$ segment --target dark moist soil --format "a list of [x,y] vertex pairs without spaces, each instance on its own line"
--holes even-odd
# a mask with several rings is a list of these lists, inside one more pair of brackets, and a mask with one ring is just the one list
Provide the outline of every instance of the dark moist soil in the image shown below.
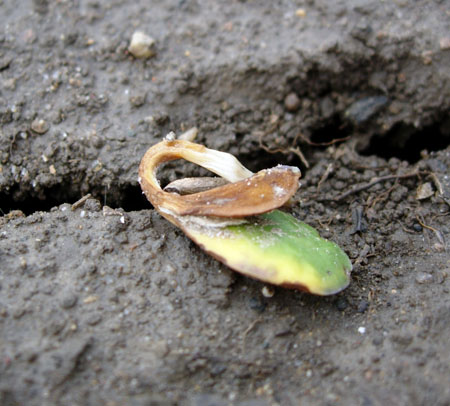
[[[444,1],[387,2],[359,1],[332,2],[180,1],[129,2],[0,0],[0,220],[0,405],[230,405],[251,406],[312,404],[323,405],[448,405],[450,401],[450,304],[449,300],[450,108],[450,10]],[[202,252],[180,231],[159,216],[143,198],[137,182],[137,169],[144,152],[171,130],[179,133],[193,126],[200,128],[196,142],[234,154],[253,171],[283,163],[300,166],[304,175],[289,211],[341,245],[353,262],[352,284],[343,292],[332,297],[319,297],[276,287],[272,298],[263,296],[263,283],[238,275]],[[156,39],[156,57],[137,61],[127,50],[132,33],[139,29]],[[191,164],[167,164],[160,173],[163,182],[203,173]],[[88,192],[93,196],[77,207],[71,205]]]

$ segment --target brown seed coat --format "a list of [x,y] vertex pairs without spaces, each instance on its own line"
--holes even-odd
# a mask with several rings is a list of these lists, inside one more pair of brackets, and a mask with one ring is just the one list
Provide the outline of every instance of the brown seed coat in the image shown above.
[[260,214],[271,211],[285,204],[298,188],[299,169],[285,166],[280,166],[270,169],[263,170],[248,178],[206,191],[183,196],[163,191],[156,178],[156,170],[160,163],[182,158],[201,165],[197,155],[207,150],[204,146],[183,140],[164,140],[149,149],[142,159],[139,170],[139,174],[141,186],[147,198],[159,212],[163,214],[172,213],[176,216],[194,215],[199,216],[210,216],[230,218],[237,218]]

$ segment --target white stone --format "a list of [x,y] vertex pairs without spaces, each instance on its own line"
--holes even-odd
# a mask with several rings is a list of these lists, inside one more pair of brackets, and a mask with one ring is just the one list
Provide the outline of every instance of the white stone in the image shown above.
[[133,33],[128,50],[134,57],[138,58],[142,58],[144,59],[149,58],[155,55],[154,45],[155,43],[154,39],[142,32],[138,31]]

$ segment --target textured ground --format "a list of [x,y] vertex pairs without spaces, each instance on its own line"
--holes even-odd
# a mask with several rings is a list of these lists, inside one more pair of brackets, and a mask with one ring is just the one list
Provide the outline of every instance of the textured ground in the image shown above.
[[[264,5],[257,1],[203,2],[189,0],[144,2],[44,1],[17,2],[0,0],[0,208],[4,216],[0,218],[0,405],[40,405],[270,405],[323,404],[408,405],[449,404],[450,353],[447,345],[450,322],[449,283],[450,121],[450,10],[446,2],[281,1]],[[279,288],[271,299],[262,295],[263,284],[238,275],[207,256],[153,210],[142,197],[137,182],[137,168],[144,151],[172,129],[178,133],[194,125],[199,128],[198,142],[235,154],[253,171],[280,163],[299,165],[305,175],[290,212],[317,228],[322,235],[339,243],[352,259],[354,270],[350,287],[335,297],[321,298]],[[139,28],[156,40],[156,56],[145,61],[133,58],[126,49],[133,32]],[[161,172],[162,181],[199,173],[191,164],[168,164]],[[384,181],[344,196],[349,191],[384,175]],[[71,204],[88,192],[94,196],[73,211]],[[421,200],[416,197],[429,187],[431,195]]]

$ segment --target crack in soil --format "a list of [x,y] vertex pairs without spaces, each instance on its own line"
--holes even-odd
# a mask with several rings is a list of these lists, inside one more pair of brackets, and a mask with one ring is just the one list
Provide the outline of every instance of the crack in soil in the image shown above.
[[[371,137],[369,145],[361,151],[361,155],[373,155],[386,159],[394,157],[414,164],[420,159],[421,151],[425,150],[429,152],[443,150],[450,144],[449,120],[438,121],[418,130],[410,125],[403,123],[397,125],[385,134]],[[40,191],[39,196],[29,193],[27,197],[18,199],[14,197],[18,187],[8,192],[0,193],[0,214],[4,215],[13,210],[19,210],[28,215],[38,211],[48,211],[64,203],[72,203],[78,200],[83,194],[80,190],[74,189],[72,185],[64,185],[60,184]],[[128,212],[149,209],[151,205],[142,194],[141,188],[137,185],[129,184],[107,187],[103,185],[92,184],[90,193],[103,204],[115,208],[121,208]],[[281,153],[282,152],[270,153],[261,149],[256,149],[245,154],[237,155],[238,159],[247,167],[255,171],[275,166],[280,163],[301,167],[304,176],[306,169],[297,155],[291,152]],[[306,152],[308,159],[313,159],[314,151],[325,149],[327,143],[331,144],[336,140],[342,139],[350,134],[351,128],[342,123],[336,115],[329,123],[314,133],[311,137],[310,144],[300,141],[300,145]],[[165,174],[162,170],[162,177],[167,183],[169,178],[165,179]],[[325,146],[311,145],[313,143],[323,143]],[[189,172],[194,170],[192,165],[187,167]],[[190,173],[186,173],[186,176],[195,176]]]

